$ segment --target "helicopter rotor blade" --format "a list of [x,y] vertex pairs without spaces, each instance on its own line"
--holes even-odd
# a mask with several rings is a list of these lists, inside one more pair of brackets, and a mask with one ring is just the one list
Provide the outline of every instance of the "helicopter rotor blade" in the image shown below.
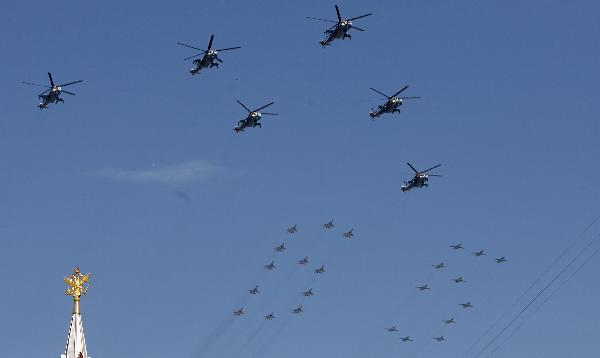
[[350,29],[353,29],[358,30],[364,32],[365,30],[361,28],[357,27],[353,25],[352,26]]
[[431,170],[441,166],[441,164],[437,164],[439,165],[436,165],[428,169],[421,172],[420,171],[421,175],[423,173],[425,173]]
[[223,62],[220,58],[216,57],[214,58],[221,63],[223,63]]
[[407,162],[407,164],[416,174],[420,174],[419,173],[411,164]]
[[279,115],[278,113],[262,112],[260,113],[263,115]]
[[59,87],[63,87],[68,86],[74,84],[83,82],[83,80],[78,80],[80,81],[75,81],[59,85]]
[[197,50],[201,51],[202,53],[206,52],[205,50],[192,46],[188,45],[183,43],[177,42],[177,44],[183,46],[191,48]]
[[61,90],[61,93],[65,93],[70,95],[74,95],[76,94],[65,90]]
[[49,87],[47,85],[43,85],[27,82],[23,82],[23,81],[20,83],[34,86],[42,87],[47,88]]
[[235,101],[238,103],[250,113],[252,112],[251,110],[238,100]]
[[47,93],[53,89],[51,88],[50,88],[45,91],[39,94],[38,97],[44,95],[46,93]]
[[53,87],[55,86],[50,72],[48,72],[49,80],[51,84],[52,88]]
[[395,97],[405,90],[410,86],[407,85],[403,87],[403,88],[393,95],[390,97]]
[[214,37],[214,35],[211,35],[211,37],[209,41],[208,47],[206,51],[210,51],[210,49],[211,49]]
[[202,53],[198,54],[195,54],[197,55],[191,56],[189,57],[184,59],[184,60],[188,60],[196,57],[201,56],[204,54]]
[[334,23],[338,24],[337,23],[336,21],[324,19],[311,17],[307,17],[305,18],[310,19],[326,22]]
[[418,99],[422,97],[419,96],[414,96],[410,97],[400,97],[400,99]]
[[237,46],[235,47],[220,49],[216,50],[217,52],[231,50],[237,49],[241,48],[241,46]]
[[442,175],[434,174],[428,174],[428,176],[433,177],[442,177]]
[[372,15],[372,13],[370,13],[360,16],[349,19],[347,19],[347,21],[351,21],[366,17]]
[[383,96],[387,98],[389,98],[389,96],[373,88],[369,88],[373,91],[377,93],[382,95]]
[[338,5],[335,5],[336,13],[337,13],[338,23],[341,23],[342,21],[342,20],[339,9]]
[[253,111],[253,112],[257,112],[267,107],[272,105],[273,104],[275,103],[273,102],[271,102],[267,104]]

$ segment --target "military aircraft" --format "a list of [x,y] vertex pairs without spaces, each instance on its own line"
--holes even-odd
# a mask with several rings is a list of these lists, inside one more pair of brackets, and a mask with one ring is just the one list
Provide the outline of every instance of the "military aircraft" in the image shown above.
[[449,318],[451,319],[444,320],[442,321],[446,324],[454,324],[456,323],[454,319],[455,318]]
[[259,286],[255,286],[255,287],[247,291],[252,295],[260,294],[259,293]]
[[393,326],[385,329],[389,332],[396,332],[399,330],[395,327],[397,326]]
[[315,273],[320,274],[324,273],[325,271],[324,265],[322,265],[322,266],[314,270]]
[[270,314],[264,316],[265,319],[268,320],[273,320],[275,318],[274,313],[270,313]]
[[438,337],[434,337],[434,339],[438,342],[446,341],[446,340],[444,336],[440,336]]
[[301,304],[300,306],[299,306],[296,308],[291,311],[295,314],[298,314],[303,312],[303,308]]
[[436,269],[446,268],[447,267],[442,261],[441,263],[433,265],[432,266]]
[[52,76],[50,72],[48,72],[50,86],[26,82],[21,82],[24,84],[41,87],[47,88],[46,90],[38,95],[40,102],[37,106],[38,108],[43,109],[48,108],[48,105],[52,103],[57,103],[61,102],[64,103],[64,99],[60,98],[61,93],[65,93],[70,95],[74,95],[76,94],[62,89],[65,87],[74,84],[83,82],[83,80],[76,81],[70,82],[64,84],[56,85],[53,80]]
[[486,255],[487,254],[483,251],[485,250],[481,250],[477,252],[472,253],[474,254],[473,255],[477,256],[478,257]]
[[273,261],[267,265],[263,266],[265,267],[265,269],[269,270],[273,270],[276,267],[274,261]]
[[240,316],[245,314],[244,310],[243,312],[243,307],[241,308],[233,313],[236,316]]
[[353,229],[350,229],[350,230],[342,234],[346,238],[350,238],[354,236],[353,231]]
[[429,187],[427,183],[430,176],[435,177],[439,177],[442,175],[432,174],[426,174],[431,170],[441,166],[441,163],[424,171],[420,172],[415,169],[410,163],[406,164],[415,172],[415,176],[407,182],[405,181],[401,188],[402,191],[405,192],[415,188]]
[[274,250],[274,251],[281,252],[285,251],[286,247],[285,249],[285,244],[283,243],[280,245],[275,247]]
[[415,287],[421,291],[423,291],[431,289],[427,284],[421,286],[417,286]]
[[335,227],[333,220],[333,219],[327,223],[323,224],[322,227],[327,230],[331,229]]
[[498,258],[495,259],[497,263],[502,263],[507,261],[507,260],[505,256]]
[[309,263],[308,256],[307,256],[302,259],[297,261],[297,263],[301,265],[305,265]]
[[289,234],[293,234],[297,232],[297,225],[295,225],[287,229],[287,231]]
[[320,21],[334,23],[334,25],[329,28],[325,31],[326,38],[319,42],[323,47],[331,45],[331,41],[332,42],[337,39],[343,39],[347,38],[351,39],[351,35],[347,34],[350,29],[355,29],[361,31],[365,30],[352,25],[352,21],[372,15],[371,13],[348,19],[343,20],[340,14],[339,7],[335,5],[337,16],[337,21],[332,20],[309,17],[306,18]]
[[405,336],[407,337],[403,337],[400,339],[404,342],[410,342],[414,341],[409,337],[411,336]]
[[259,112],[263,109],[275,103],[271,102],[255,110],[251,110],[238,100],[236,100],[241,106],[248,111],[248,115],[245,119],[238,121],[238,124],[234,127],[234,131],[237,133],[244,131],[247,128],[252,128],[257,127],[262,128],[260,121],[263,115],[278,115],[277,113]]
[[454,250],[464,249],[464,248],[461,243],[458,244],[449,246],[453,249]]
[[312,293],[312,288],[307,291],[302,292],[302,295],[306,297],[309,297],[314,295],[313,291]]
[[454,279],[452,280],[456,283],[462,283],[466,282],[462,276]]
[[201,51],[201,53],[195,55],[184,59],[184,60],[188,60],[200,56],[203,58],[195,59],[193,62],[194,67],[189,71],[193,76],[199,73],[201,69],[206,68],[218,67],[220,62],[224,62],[217,56],[219,51],[224,51],[237,49],[241,48],[240,46],[228,48],[213,50],[212,46],[214,35],[211,35],[207,49],[203,50],[199,48],[182,43],[178,42],[179,45],[191,48],[197,50]]
[[470,302],[465,302],[467,303],[462,303],[459,305],[463,307],[461,308],[472,308],[472,306]]
[[382,105],[378,105],[378,110],[372,110],[369,114],[373,120],[385,113],[400,113],[400,108],[403,104],[403,99],[416,99],[421,97],[397,97],[399,94],[408,88],[408,85],[397,92],[391,96],[389,96],[373,88],[369,88],[373,91],[387,98],[388,99],[386,103]]

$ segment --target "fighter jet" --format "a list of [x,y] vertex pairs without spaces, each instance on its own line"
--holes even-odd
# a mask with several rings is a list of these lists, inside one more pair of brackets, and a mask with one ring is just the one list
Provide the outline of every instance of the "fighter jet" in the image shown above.
[[298,314],[303,312],[303,308],[301,304],[300,306],[299,306],[296,308],[291,311],[295,314]]
[[442,261],[441,263],[433,265],[432,266],[436,269],[446,268],[447,267]]
[[454,319],[455,318],[449,318],[451,319],[444,320],[442,321],[446,324],[454,324],[456,323]]
[[302,292],[302,295],[306,297],[309,297],[314,295],[313,291],[312,293],[312,288],[307,291]]
[[446,341],[446,340],[444,336],[440,336],[438,337],[434,337],[434,339],[438,342]]
[[466,282],[463,278],[462,276],[454,279],[452,280],[456,283],[462,283]]
[[309,263],[308,256],[307,256],[302,259],[297,261],[297,263],[301,265],[305,265]]
[[267,265],[263,266],[266,267],[264,268],[268,270],[272,270],[276,267],[273,260],[272,262]]
[[236,316],[240,316],[245,314],[244,310],[243,312],[243,307],[238,310],[233,312],[234,315]]
[[324,273],[325,271],[324,265],[322,265],[322,266],[314,270],[315,273],[320,274]]
[[259,286],[255,286],[254,288],[248,290],[249,294],[253,295],[257,295],[259,292]]
[[456,250],[460,249],[464,249],[464,248],[461,243],[458,244],[449,246],[453,249]]
[[270,313],[270,314],[264,316],[265,319],[267,320],[271,320],[275,318],[274,313]]
[[281,252],[285,251],[286,247],[285,249],[285,244],[283,243],[280,245],[275,247],[274,250],[274,251]]
[[472,253],[474,254],[473,255],[477,256],[477,257],[481,256],[486,255],[484,251],[485,250],[481,250],[477,252]]
[[297,232],[297,225],[295,225],[293,226],[288,228],[287,231],[289,234],[293,234]]
[[354,236],[353,231],[353,229],[350,229],[350,230],[342,234],[346,238],[350,238]]
[[461,308],[472,308],[472,306],[470,302],[465,302],[467,303],[462,303],[459,305],[463,307]]
[[385,329],[389,332],[396,332],[399,330],[395,327],[397,326],[393,326]]
[[415,287],[421,291],[429,290],[431,288],[426,284],[424,285]]
[[409,337],[411,336],[405,336],[407,337],[403,337],[400,339],[404,342],[410,342],[414,341]]
[[322,227],[326,230],[328,230],[334,228],[335,226],[333,222],[333,219],[327,223],[323,224]]
[[498,258],[495,259],[497,263],[502,263],[507,261],[507,260],[505,256]]

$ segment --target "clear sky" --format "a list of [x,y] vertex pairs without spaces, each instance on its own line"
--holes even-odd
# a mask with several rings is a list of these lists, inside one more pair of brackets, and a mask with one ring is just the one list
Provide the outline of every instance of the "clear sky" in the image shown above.
[[[600,130],[598,105],[600,5],[595,1],[340,1],[343,18],[374,13],[354,23],[366,30],[324,49],[318,43],[327,25],[304,17],[335,18],[334,3],[319,1],[36,1],[4,1],[0,15],[1,80],[0,95],[0,317],[1,357],[58,357],[64,347],[71,306],[61,281],[76,265],[93,274],[92,287],[81,303],[91,357],[320,357],[475,356],[464,353],[493,322],[515,307],[512,303],[600,212]],[[596,257],[495,353],[495,357],[589,357],[597,354],[600,323],[598,274],[600,262]],[[180,41],[204,48],[213,33],[216,48],[242,46],[240,50],[222,53],[223,65],[193,77],[189,74],[191,50],[175,44]],[[45,83],[50,70],[58,83],[85,80],[68,88],[77,94],[43,111],[36,109],[38,89],[19,82]],[[423,96],[406,104],[401,115],[387,115],[373,123],[368,111],[384,100],[368,87],[392,94],[408,83],[407,96]],[[236,136],[231,127],[246,114],[236,98],[254,108],[274,100],[271,110],[282,115],[263,119],[263,127]],[[442,163],[428,188],[402,194],[399,187],[411,174],[407,160],[420,169]],[[243,305],[248,315],[232,321],[232,311]],[[337,227],[327,233],[319,226],[333,218]],[[303,269],[294,262],[308,254],[312,263]],[[427,282],[433,289],[420,295],[413,287]],[[328,272],[316,278],[311,270],[324,263]],[[273,258],[279,267],[269,274],[262,269]],[[305,313],[294,317],[289,310],[302,302]],[[277,256],[272,248],[284,241],[289,249]],[[433,272],[432,263],[447,262],[447,271]],[[457,305],[469,299],[475,307],[467,313]],[[466,250],[453,253],[447,245],[462,242]],[[246,290],[260,284],[261,294],[250,298]],[[468,282],[457,287],[449,279],[463,275]],[[316,295],[302,300],[301,291],[312,287]],[[506,255],[510,262],[498,266],[492,258]],[[288,236],[285,228],[296,223],[300,232]],[[458,324],[444,328],[441,320],[454,317]],[[489,255],[476,260],[471,252],[485,249]],[[262,316],[273,311],[278,318],[266,324]],[[435,345],[431,337],[441,334],[449,341]],[[409,334],[416,341],[405,345],[397,338]],[[340,234],[354,227],[355,237],[347,240]],[[401,331],[391,334],[383,329],[393,324]],[[585,238],[600,232],[598,225]]]

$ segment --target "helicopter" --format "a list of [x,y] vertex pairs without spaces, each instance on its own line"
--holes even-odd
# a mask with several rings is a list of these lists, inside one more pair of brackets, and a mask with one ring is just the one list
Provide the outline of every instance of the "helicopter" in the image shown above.
[[369,88],[373,91],[383,96],[387,97],[387,101],[384,105],[379,105],[377,110],[372,110],[369,114],[374,121],[376,117],[378,117],[385,113],[400,113],[399,107],[403,105],[403,99],[416,99],[421,98],[417,96],[407,97],[396,97],[410,86],[406,85],[400,90],[391,96],[389,96],[373,88]]
[[214,35],[211,35],[207,49],[205,50],[186,44],[178,42],[177,44],[201,51],[201,53],[195,55],[184,59],[184,60],[188,60],[200,56],[203,58],[195,59],[193,62],[194,67],[189,71],[193,76],[199,73],[201,69],[206,68],[219,67],[219,63],[224,62],[217,56],[219,51],[224,51],[237,49],[241,48],[240,46],[228,48],[212,50],[212,46]]
[[333,23],[336,24],[323,32],[327,35],[325,39],[319,42],[323,47],[331,45],[334,40],[338,39],[353,38],[347,32],[351,29],[355,29],[361,31],[365,31],[365,30],[352,25],[352,21],[372,15],[372,12],[361,16],[343,20],[341,17],[338,5],[335,5],[337,16],[337,21],[317,18],[309,17],[306,18],[320,21]]
[[410,190],[413,188],[420,188],[428,186],[427,182],[429,176],[434,176],[438,177],[442,175],[432,174],[427,174],[427,172],[442,165],[439,164],[424,171],[420,172],[415,169],[410,163],[406,163],[415,173],[414,178],[407,182],[405,181],[401,188],[402,191],[405,192]]
[[248,115],[245,119],[238,121],[238,124],[233,128],[236,133],[242,132],[247,128],[252,128],[257,127],[262,128],[260,121],[262,115],[278,115],[277,113],[259,112],[261,110],[275,103],[271,102],[259,108],[252,111],[242,103],[238,100],[236,100],[241,106],[248,111]]
[[49,88],[37,96],[41,102],[37,106],[38,108],[43,109],[48,108],[49,103],[57,103],[61,102],[64,103],[64,100],[60,96],[61,93],[65,93],[70,95],[74,95],[76,94],[62,89],[64,87],[77,83],[83,82],[83,80],[75,81],[59,85],[55,85],[52,76],[50,72],[48,72],[49,81],[51,86],[50,87],[33,83],[25,82],[21,83],[41,87],[45,87]]

